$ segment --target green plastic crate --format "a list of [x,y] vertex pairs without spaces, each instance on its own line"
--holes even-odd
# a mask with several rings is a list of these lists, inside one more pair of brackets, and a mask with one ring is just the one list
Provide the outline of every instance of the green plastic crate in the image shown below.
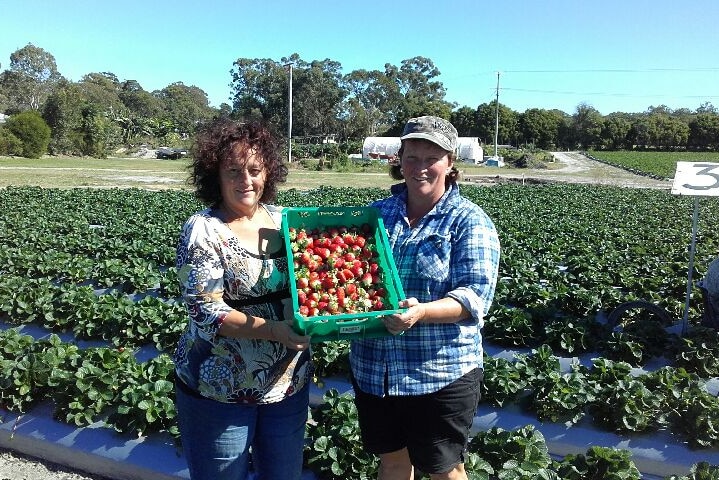
[[[294,330],[303,335],[310,335],[312,343],[380,337],[390,335],[380,317],[407,310],[398,306],[398,302],[405,298],[390,247],[383,221],[377,208],[371,207],[311,207],[309,208],[284,208],[282,214],[282,233],[284,237],[290,277],[290,287],[294,316]],[[372,228],[372,233],[379,257],[378,262],[383,273],[384,286],[387,292],[386,298],[389,304],[390,309],[349,314],[325,315],[305,317],[299,314],[298,292],[296,287],[293,257],[289,240],[289,227],[305,229],[361,226],[368,223]]]

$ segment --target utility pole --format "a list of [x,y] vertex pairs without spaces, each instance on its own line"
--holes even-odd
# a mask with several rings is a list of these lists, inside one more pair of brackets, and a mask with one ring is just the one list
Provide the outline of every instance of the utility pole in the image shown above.
[[494,148],[494,155],[495,159],[498,159],[498,139],[499,117],[499,81],[500,73],[501,72],[497,71],[497,75],[496,98],[496,118],[495,125]]
[[288,68],[289,73],[288,92],[288,154],[288,163],[292,163],[292,119],[293,115],[292,110],[292,83],[293,63],[288,63],[283,66]]

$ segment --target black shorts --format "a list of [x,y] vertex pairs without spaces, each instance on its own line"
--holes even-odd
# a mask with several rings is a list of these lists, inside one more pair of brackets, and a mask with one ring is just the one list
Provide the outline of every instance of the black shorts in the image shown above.
[[483,378],[483,369],[477,368],[436,392],[415,396],[392,396],[380,397],[362,392],[353,379],[353,384],[361,434],[364,449],[371,453],[379,455],[400,450],[406,447],[412,464],[421,471],[428,474],[446,473],[460,463],[464,463],[469,434],[480,398]]

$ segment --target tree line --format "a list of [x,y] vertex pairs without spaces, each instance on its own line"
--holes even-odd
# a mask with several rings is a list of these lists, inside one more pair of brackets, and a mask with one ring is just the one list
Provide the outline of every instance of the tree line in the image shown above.
[[449,119],[458,129],[460,136],[478,137],[483,145],[493,144],[497,112],[499,117],[498,143],[547,149],[611,149],[719,150],[719,111],[708,101],[694,110],[652,106],[642,113],[615,112],[604,116],[589,104],[581,103],[572,114],[556,109],[531,108],[519,113],[493,99],[472,108],[447,101],[439,70],[429,58],[419,56],[404,60],[398,66],[386,63],[382,69],[358,69],[345,74],[340,63],[330,59],[305,61],[296,53],[278,60],[263,58],[237,58],[230,70],[230,98],[218,107],[210,107],[207,95],[201,88],[178,81],[160,90],[148,92],[135,80],[122,80],[112,72],[91,72],[75,83],[62,76],[51,53],[30,43],[11,54],[9,67],[0,73],[0,110],[8,119],[0,127],[0,154],[38,156],[44,153],[93,156],[103,158],[119,148],[134,148],[141,144],[185,147],[199,126],[220,115],[241,119],[259,118],[271,123],[282,136],[288,131],[289,82],[292,77],[292,140],[330,138],[355,144],[368,136],[397,136],[408,117],[430,114]]

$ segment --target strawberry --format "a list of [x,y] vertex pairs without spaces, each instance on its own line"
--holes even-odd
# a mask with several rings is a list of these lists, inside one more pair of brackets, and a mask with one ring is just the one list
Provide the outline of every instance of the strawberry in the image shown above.
[[292,228],[289,236],[295,273],[299,314],[308,316],[344,314],[381,310],[387,304],[386,291],[381,284],[381,268],[377,261],[377,250],[369,223],[361,226],[343,226],[320,228],[314,228],[310,230]]
[[358,236],[354,238],[354,244],[352,244],[361,248],[365,246],[366,242],[366,240],[364,236],[358,235]]

